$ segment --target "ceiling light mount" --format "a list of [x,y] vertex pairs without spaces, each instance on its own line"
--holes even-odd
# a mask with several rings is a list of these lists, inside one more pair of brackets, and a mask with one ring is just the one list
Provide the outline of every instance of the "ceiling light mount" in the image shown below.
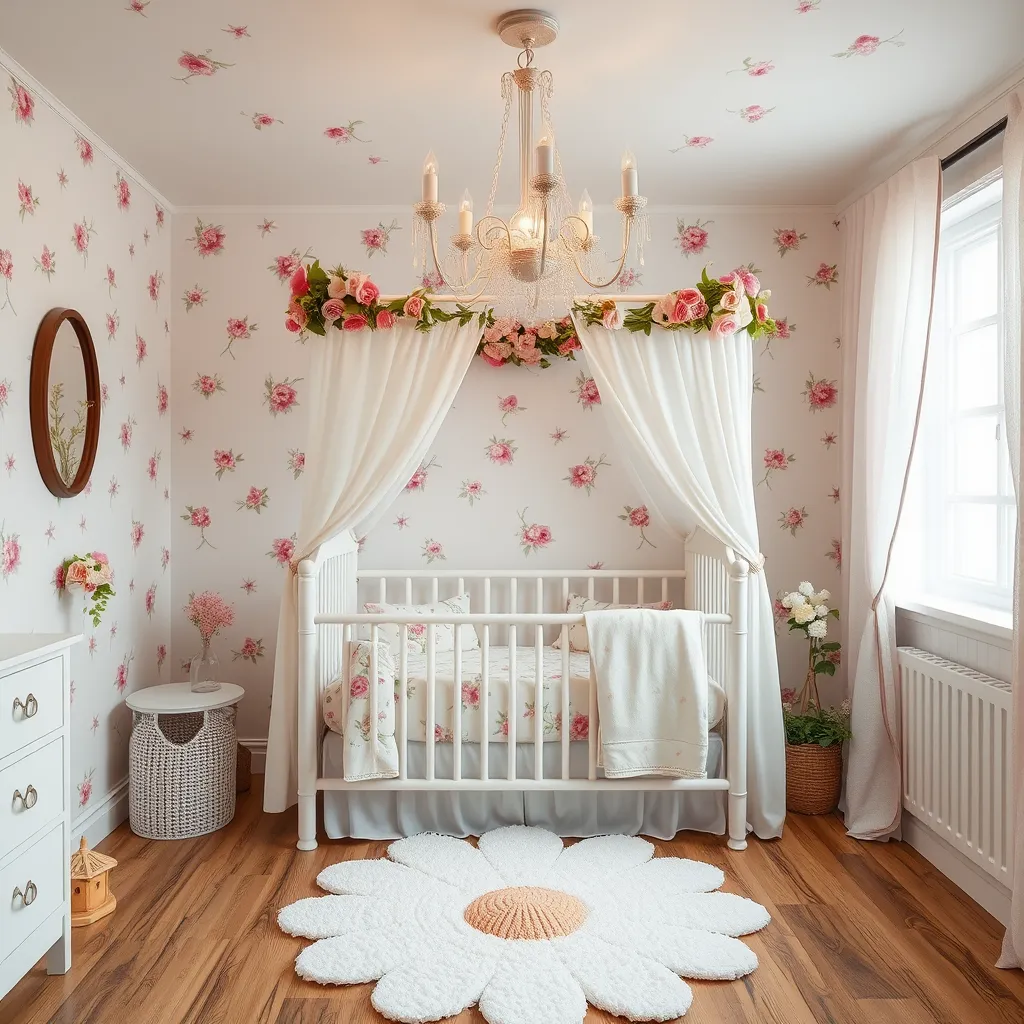
[[559,25],[557,19],[549,13],[538,9],[519,9],[504,14],[497,21],[496,30],[503,42],[517,49],[523,50],[528,49],[533,50],[551,43],[558,37]]

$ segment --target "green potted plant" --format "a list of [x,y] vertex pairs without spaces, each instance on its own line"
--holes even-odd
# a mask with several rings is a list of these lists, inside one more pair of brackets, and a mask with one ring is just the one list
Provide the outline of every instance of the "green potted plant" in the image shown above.
[[845,699],[839,708],[822,708],[817,686],[818,674],[833,676],[840,661],[841,643],[828,640],[828,619],[839,619],[839,610],[829,607],[830,593],[826,590],[816,591],[809,582],[803,581],[796,590],[781,599],[781,605],[789,612],[788,623],[790,631],[802,631],[809,643],[807,674],[799,694],[790,688],[782,691],[784,724],[786,732],[787,810],[805,814],[823,814],[831,812],[838,805],[842,780],[842,743],[850,738],[850,703]]

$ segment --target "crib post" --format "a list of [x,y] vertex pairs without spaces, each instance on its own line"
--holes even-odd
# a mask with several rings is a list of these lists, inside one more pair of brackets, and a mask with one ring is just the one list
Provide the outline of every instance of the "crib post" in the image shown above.
[[729,627],[727,689],[727,777],[729,782],[728,811],[728,848],[743,851],[747,845],[746,835],[747,773],[747,744],[748,732],[747,709],[748,668],[747,647],[748,617],[748,581],[749,565],[745,560],[729,552],[729,611],[732,621]]
[[316,787],[317,781],[320,701],[316,677],[316,630],[314,619],[317,603],[316,580],[316,565],[312,560],[304,559],[298,565],[297,585],[298,605],[298,651],[297,734],[298,850],[311,851],[317,849],[316,830]]

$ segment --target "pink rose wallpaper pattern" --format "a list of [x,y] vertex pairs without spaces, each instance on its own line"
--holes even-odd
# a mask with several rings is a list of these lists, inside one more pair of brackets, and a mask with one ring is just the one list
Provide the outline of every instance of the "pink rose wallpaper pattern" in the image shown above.
[[[20,83],[9,81],[13,110],[0,109],[0,322],[0,453],[5,471],[0,492],[0,620],[5,631],[82,632],[85,640],[71,651],[74,696],[71,717],[73,820],[83,821],[125,782],[131,717],[122,697],[135,688],[170,680],[158,652],[170,643],[170,613],[158,581],[165,574],[160,559],[170,548],[170,506],[163,496],[172,472],[160,453],[170,448],[169,390],[171,341],[156,303],[171,280],[170,232],[150,235],[145,261],[131,261],[129,246],[142,248],[155,208],[165,203],[78,133]],[[44,488],[35,465],[28,414],[30,356],[37,325],[47,311],[56,305],[78,308],[91,328],[102,380],[100,444],[89,488],[74,499],[57,500]],[[98,628],[93,628],[77,601],[54,590],[54,571],[64,556],[85,550],[107,552],[117,577],[116,591]]]
[[[305,457],[309,347],[280,326],[288,297],[288,279],[303,258],[318,257],[368,272],[384,293],[400,293],[422,284],[394,235],[391,250],[367,257],[363,233],[373,224],[410,231],[408,215],[368,208],[330,213],[274,210],[272,220],[257,212],[206,209],[173,220],[173,333],[176,338],[170,416],[174,434],[171,596],[156,607],[179,608],[192,590],[236,588],[237,623],[217,642],[227,673],[248,691],[240,708],[239,735],[266,737],[281,587],[294,554],[301,496],[308,468]],[[581,352],[575,362],[560,362],[549,369],[494,368],[476,359],[438,436],[406,487],[365,536],[360,557],[366,565],[383,568],[540,567],[681,567],[680,546],[647,496],[637,492],[602,409],[600,393]],[[840,509],[830,490],[839,483],[840,350],[834,345],[839,315],[838,288],[807,285],[823,266],[840,278],[839,237],[826,210],[811,207],[772,210],[687,207],[654,216],[641,290],[655,292],[690,285],[707,261],[720,271],[752,263],[772,298],[780,329],[755,349],[754,484],[768,584],[773,595],[808,577],[838,592]],[[799,683],[806,651],[781,629],[779,643],[784,679]],[[190,625],[172,611],[174,678],[185,678],[178,662],[191,653]],[[228,322],[245,316],[251,331],[225,351]],[[248,656],[250,641],[262,644],[263,655]]]

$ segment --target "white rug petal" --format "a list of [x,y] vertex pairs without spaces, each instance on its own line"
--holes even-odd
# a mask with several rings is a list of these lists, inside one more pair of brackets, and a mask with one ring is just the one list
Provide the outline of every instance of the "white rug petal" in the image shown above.
[[587,1002],[582,990],[566,967],[554,957],[547,943],[518,943],[497,966],[494,976],[484,989],[479,1001],[479,1009],[489,1024],[581,1024],[586,1014]]
[[585,839],[565,849],[553,867],[548,883],[558,888],[563,881],[574,883],[575,887],[572,891],[598,883],[610,876],[621,876],[651,859],[655,848],[652,844],[637,836],[610,835]]
[[595,937],[583,933],[570,937],[555,946],[555,951],[579,983],[588,1001],[599,1008],[634,1021],[660,1021],[673,1020],[685,1014],[693,999],[692,989],[674,973],[660,963],[610,945]]
[[628,944],[639,953],[658,961],[672,971],[685,977],[708,980],[732,980],[745,976],[758,967],[757,955],[740,940],[711,932],[679,927],[656,929],[645,941]]
[[324,868],[317,877],[317,884],[326,891],[338,894],[351,894],[374,896],[385,890],[390,891],[399,886],[414,891],[424,883],[424,878],[405,867],[385,859],[372,860],[350,860],[342,861]]
[[636,867],[622,880],[623,884],[652,894],[709,892],[719,888],[724,883],[725,877],[722,870],[708,863],[673,857],[655,857]]
[[499,874],[507,885],[541,885],[551,868],[562,854],[564,846],[561,838],[546,830],[528,826],[514,825],[493,830],[480,837],[477,847]]
[[462,953],[457,959],[443,955],[427,957],[414,963],[407,963],[386,974],[375,987],[370,1001],[376,1010],[390,1020],[415,1023],[438,1020],[455,1015],[478,1001],[484,988],[492,978],[496,965],[496,960],[466,955]]
[[665,898],[660,907],[661,918],[679,926],[710,931],[730,936],[746,935],[764,928],[771,920],[769,912],[761,905],[751,900],[731,893],[711,892]]
[[318,939],[348,934],[366,926],[372,913],[379,910],[377,903],[363,896],[333,895],[322,897],[313,897],[302,899],[280,910],[278,916],[278,925],[286,934],[313,939]]
[[367,936],[371,941],[354,941],[350,935],[322,939],[305,948],[296,959],[296,973],[302,978],[322,984],[358,984],[376,980],[406,960],[408,954],[404,943],[395,941],[390,929],[380,929],[375,936]]
[[481,852],[463,840],[434,833],[425,833],[396,841],[389,846],[388,855],[393,860],[455,887],[464,892],[475,895],[494,889],[502,888],[504,884],[500,876],[488,862]]

